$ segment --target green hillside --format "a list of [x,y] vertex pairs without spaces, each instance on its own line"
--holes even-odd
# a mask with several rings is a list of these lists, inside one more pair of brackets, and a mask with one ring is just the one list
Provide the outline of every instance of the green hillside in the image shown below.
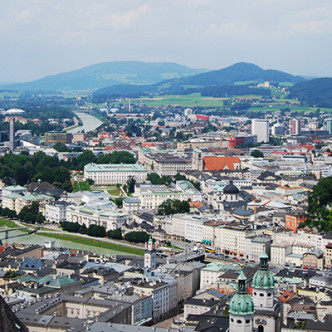
[[289,89],[290,91],[289,98],[295,99],[296,98],[309,106],[320,107],[332,107],[332,78],[318,78],[298,83]]
[[[275,70],[265,70],[253,64],[247,63],[238,63],[223,69],[211,71],[186,77],[177,78],[150,85],[117,85],[104,88],[95,91],[94,95],[95,99],[103,100],[108,98],[127,97],[136,98],[142,96],[148,96],[168,94],[171,95],[182,95],[194,93],[201,93],[205,96],[222,97],[229,95],[241,95],[250,94],[269,95],[269,91],[263,91],[259,92],[256,87],[258,83],[266,81],[273,82],[286,82],[295,83],[303,80],[303,78],[279,71]],[[253,82],[250,84],[239,84],[235,86],[237,82]]]

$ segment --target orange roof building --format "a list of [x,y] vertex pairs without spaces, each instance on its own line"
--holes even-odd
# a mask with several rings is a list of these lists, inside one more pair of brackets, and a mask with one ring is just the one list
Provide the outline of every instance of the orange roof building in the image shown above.
[[280,301],[286,303],[296,294],[293,292],[291,292],[287,290],[285,291],[284,291],[282,295],[277,299]]
[[203,169],[204,171],[223,170],[237,170],[241,169],[241,162],[239,158],[237,157],[212,156],[205,156],[207,157],[203,157]]

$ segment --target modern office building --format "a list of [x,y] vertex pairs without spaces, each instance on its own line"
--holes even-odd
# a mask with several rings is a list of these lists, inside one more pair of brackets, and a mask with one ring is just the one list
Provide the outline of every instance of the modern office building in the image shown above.
[[326,128],[329,134],[332,134],[332,119],[328,119],[326,122]]
[[272,136],[283,136],[285,133],[285,127],[282,125],[278,123],[276,124],[274,124],[271,131]]
[[256,135],[257,137],[257,142],[261,142],[268,143],[269,141],[269,121],[264,119],[253,119],[252,122],[252,135]]
[[301,131],[301,125],[300,120],[295,119],[291,119],[293,120],[290,120],[289,125],[289,134],[292,135],[300,135]]

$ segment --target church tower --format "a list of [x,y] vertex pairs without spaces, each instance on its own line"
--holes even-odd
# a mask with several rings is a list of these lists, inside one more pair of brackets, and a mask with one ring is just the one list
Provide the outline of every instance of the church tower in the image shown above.
[[230,180],[228,185],[225,186],[223,190],[224,200],[230,202],[237,202],[239,199],[239,189],[233,184],[233,180]]
[[229,332],[253,332],[254,305],[252,299],[247,292],[246,283],[247,279],[242,270],[240,274],[237,279],[238,283],[237,293],[233,296],[230,302],[229,311]]
[[154,248],[153,243],[151,235],[148,242],[148,243],[145,244],[145,248],[144,259],[144,268],[147,269],[155,269],[156,267],[156,251]]
[[197,149],[195,149],[193,150],[192,163],[192,169],[194,170],[203,171],[203,162],[202,151]]
[[252,281],[253,299],[255,310],[254,327],[259,332],[273,332],[280,331],[280,305],[274,299],[274,287],[275,283],[273,274],[269,271],[268,256],[264,250],[260,257],[259,270],[255,274]]

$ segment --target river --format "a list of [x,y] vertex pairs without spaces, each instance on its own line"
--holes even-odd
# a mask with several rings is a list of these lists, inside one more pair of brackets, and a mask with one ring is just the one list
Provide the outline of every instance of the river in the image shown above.
[[95,117],[89,114],[80,112],[75,112],[76,116],[82,120],[83,126],[76,127],[67,131],[69,133],[76,133],[84,131],[86,133],[94,130],[102,124],[102,121],[101,121]]
[[69,241],[61,240],[34,234],[30,235],[26,233],[18,231],[10,231],[8,240],[5,239],[5,234],[3,233],[0,234],[0,238],[4,244],[5,242],[9,243],[34,244],[44,245],[44,242],[51,241],[49,240],[55,241],[55,246],[65,248],[71,249],[88,250],[99,254],[110,255],[115,255],[117,254],[126,255],[126,253],[98,247],[81,244]]

